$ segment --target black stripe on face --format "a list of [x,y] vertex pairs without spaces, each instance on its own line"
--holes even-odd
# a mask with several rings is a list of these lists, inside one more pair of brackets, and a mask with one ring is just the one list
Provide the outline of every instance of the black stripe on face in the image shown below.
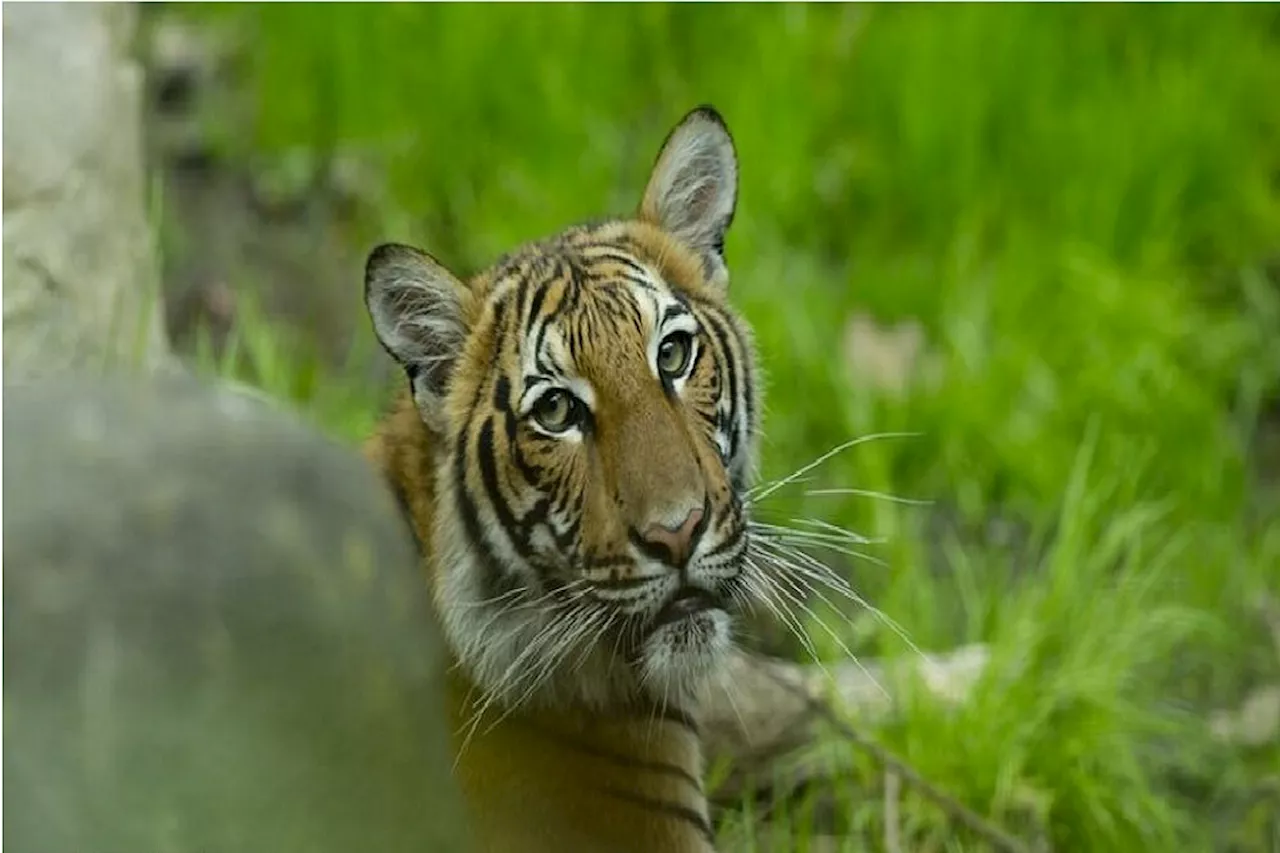
[[758,416],[755,397],[756,393],[754,366],[748,342],[743,336],[740,324],[730,317],[727,324],[731,334],[731,341],[736,347],[733,356],[741,390],[740,402],[743,410],[737,422],[737,427],[739,434],[739,450],[743,450],[756,434],[756,420]]
[[500,488],[497,464],[493,417],[485,419],[478,433],[475,450],[475,455],[485,493],[498,523],[505,533],[513,548],[522,559],[528,561],[532,554],[525,537],[520,534],[520,526]]
[[576,311],[582,297],[582,292],[587,280],[585,273],[575,257],[571,256],[562,257],[560,266],[562,274],[567,273],[568,280],[565,295],[561,303],[562,313],[570,314]]
[[[454,502],[461,517],[466,537],[476,551],[483,568],[486,597],[495,597],[512,589],[515,580],[501,568],[501,564],[484,534],[479,517],[479,509],[468,488],[468,459],[470,452],[469,432],[483,400],[484,384],[479,382],[471,399],[462,425],[455,436],[454,443],[452,490]],[[503,326],[507,317],[505,300],[494,303],[491,327],[493,336],[500,337],[504,331]],[[497,370],[499,347],[495,347],[491,359],[491,370]]]
[[[476,456],[483,485],[497,520],[518,556],[531,566],[541,565],[531,543],[533,530],[539,525],[545,526],[552,536],[557,548],[561,554],[568,555],[576,542],[579,526],[576,522],[563,532],[556,531],[548,518],[549,500],[542,495],[522,518],[517,518],[500,488],[495,439],[494,418],[486,418],[477,437]],[[522,476],[530,476],[529,485],[541,493],[547,491],[538,485],[539,469],[517,461]],[[518,447],[513,443],[508,449],[518,456]],[[513,415],[509,410],[505,416],[508,422],[513,422]]]
[[[531,460],[522,445],[519,426],[518,401],[511,399],[512,383],[503,375],[495,380],[494,408],[503,417],[506,445],[511,461],[525,485],[538,495],[532,506],[521,518],[508,510],[500,521],[517,551],[530,565],[545,571],[545,561],[538,563],[532,544],[534,530],[542,527],[550,535],[561,557],[574,559],[580,525],[576,520],[560,532],[553,523],[553,516],[564,517],[575,506],[575,498],[570,483],[562,478],[557,481],[554,469]],[[547,319],[539,317],[554,277],[534,286],[529,296],[529,310],[520,324],[523,336],[521,347],[535,347],[535,359],[540,369],[548,373],[560,373],[541,358],[542,345],[551,319],[560,313],[565,304],[564,297]],[[529,432],[526,437],[537,443],[558,443],[557,439]],[[564,273],[564,265],[556,261],[554,273]],[[538,378],[527,387],[536,387]]]
[[735,549],[740,545],[746,529],[742,524],[734,527],[725,539],[704,555],[708,559],[713,558]]
[[527,336],[532,326],[536,321],[540,312],[547,295],[548,285],[544,282],[536,287],[532,296],[525,321],[525,332]]
[[528,301],[531,284],[530,276],[526,275],[521,277],[518,283],[514,300],[515,306],[516,316],[522,320],[530,316],[528,312]]
[[494,385],[493,406],[496,411],[506,414],[512,411],[510,403],[511,387],[509,379],[504,375],[499,375],[495,381]]
[[642,276],[629,274],[625,274],[621,277],[628,282],[640,288],[644,291],[651,294],[660,294],[664,292],[649,279]]
[[518,417],[511,396],[511,382],[504,376],[499,376],[495,382],[493,404],[495,411],[502,417],[507,448],[513,462],[521,477],[531,486],[535,486],[544,475],[543,468],[528,461],[520,446],[518,438]]
[[599,578],[591,580],[592,586],[613,591],[622,591],[639,588],[649,585],[662,578],[658,576],[650,575],[637,577]]
[[587,556],[583,562],[584,569],[589,571],[596,570],[630,567],[634,564],[630,557],[615,555],[610,556]]
[[[563,554],[570,556],[576,556],[575,552],[581,526],[580,513],[575,512],[571,521],[563,532],[557,530],[548,521],[547,528],[551,534],[557,549]],[[558,490],[564,493],[552,509],[561,515],[565,514],[570,503],[575,503],[575,509],[581,506],[573,501],[568,489],[562,481],[560,490],[552,489],[553,493]],[[544,505],[548,502],[544,498],[539,501],[539,505]]]
[[711,433],[713,437],[719,426],[719,417],[713,412],[707,412],[700,409],[695,410],[697,416],[706,426]]
[[725,327],[725,319],[708,306],[703,306],[702,321],[711,331],[720,350],[723,361],[723,369],[728,381],[729,418],[730,422],[728,431],[729,455],[731,460],[737,456],[741,432],[738,422],[738,393],[739,371],[730,340],[729,333]]
[[487,599],[494,599],[508,593],[518,585],[514,577],[501,569],[501,565],[484,535],[479,519],[478,509],[466,485],[467,461],[469,445],[466,427],[458,435],[454,459],[453,493],[454,501],[462,520],[466,536],[478,555],[483,573],[483,586],[482,595]]
[[740,323],[730,318],[729,326],[740,355],[739,361],[741,365],[743,389],[743,398],[745,409],[745,440],[750,440],[756,434],[755,387],[754,366],[751,356],[751,350],[744,336]]
[[[696,375],[710,347],[706,346],[696,346],[693,362],[688,369],[686,375],[689,377]],[[718,389],[719,378],[713,370],[712,382]]]
[[674,317],[683,316],[690,313],[688,307],[679,297],[673,293],[673,295],[677,300],[675,304],[669,305],[665,308],[659,322],[659,327],[663,326],[665,323]]
[[[525,319],[524,340],[525,344],[533,337],[532,344],[540,369],[543,369],[541,359],[546,330],[551,326],[556,319],[570,310],[571,299],[575,299],[571,282],[566,282],[560,298],[553,309],[544,317],[539,316],[552,285],[568,277],[566,266],[560,258],[555,258],[550,261],[552,268],[547,279],[540,284],[532,301],[529,316]],[[533,336],[533,330],[536,326],[537,334]]]
[[[508,303],[507,298],[500,298],[493,304],[492,337],[499,342],[510,332],[505,328],[507,319]],[[491,349],[489,369],[490,373],[495,373],[499,368],[499,362],[502,346],[497,342]],[[468,415],[473,416],[475,407]]]
[[601,317],[616,323],[629,323],[635,326],[638,330],[642,329],[639,307],[635,302],[632,289],[616,279],[607,279],[599,282],[594,303],[594,309]]
[[[529,330],[519,314],[522,300],[529,299],[528,323],[536,323],[548,292],[549,282],[525,288],[523,282],[506,289],[493,301],[490,334],[495,343],[491,350],[489,376],[476,386],[462,428],[454,435],[452,495],[467,538],[485,569],[485,597],[491,598],[520,586],[519,578],[497,559],[496,546],[482,521],[481,504],[485,502],[514,552],[530,566],[540,571],[548,582],[546,560],[539,560],[532,548],[532,533],[539,524],[545,525],[553,537],[560,554],[571,556],[578,530],[576,524],[567,533],[558,533],[548,522],[549,499],[541,497],[523,518],[517,518],[502,491],[498,453],[503,450],[503,442],[513,465],[529,486],[542,493],[547,471],[526,457],[518,440],[519,421],[510,378],[501,372],[502,356],[512,349],[500,344],[522,331],[527,346]],[[469,476],[472,461],[479,472],[479,483]],[[486,399],[491,407],[482,411]]]
[[606,243],[580,245],[577,249],[581,255],[592,263],[611,262],[624,267],[631,273],[638,276],[647,276],[648,272],[638,261],[618,250],[613,244]]
[[621,801],[627,802],[641,807],[648,811],[662,814],[668,817],[686,822],[696,828],[708,843],[714,845],[714,834],[706,818],[698,812],[686,806],[666,800],[646,796],[610,787],[600,787],[602,792]]

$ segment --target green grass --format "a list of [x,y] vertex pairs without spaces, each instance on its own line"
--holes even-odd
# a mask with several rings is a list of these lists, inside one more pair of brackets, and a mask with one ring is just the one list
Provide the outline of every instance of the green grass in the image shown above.
[[[503,6],[271,6],[193,10],[250,29],[247,71],[257,102],[253,134],[226,133],[232,156],[289,151],[376,150],[393,189],[384,209],[358,227],[352,239],[417,241],[465,273],[512,245],[590,216],[633,207],[662,134],[689,106],[711,101],[728,117],[743,162],[739,213],[727,245],[737,301],[756,328],[769,383],[763,475],[777,478],[850,436],[901,429],[921,437],[871,442],[831,461],[806,488],[851,486],[934,501],[930,510],[863,498],[780,493],[768,509],[779,517],[812,516],[891,541],[875,552],[888,566],[850,565],[857,587],[928,649],[979,641],[992,644],[992,667],[967,706],[949,711],[908,687],[900,713],[873,733],[968,806],[1064,850],[1280,849],[1279,748],[1233,749],[1207,737],[1206,713],[1238,704],[1250,687],[1280,680],[1280,665],[1257,606],[1280,591],[1280,503],[1251,450],[1267,410],[1280,396],[1280,285],[1263,270],[1280,250],[1280,20],[1275,6]],[[243,319],[234,372],[310,409],[332,432],[356,440],[375,418],[382,390],[321,371],[306,344],[254,314]],[[937,369],[902,398],[850,377],[838,353],[853,311],[921,326]],[[880,834],[879,770],[860,758],[838,782],[847,849],[878,849]],[[912,849],[977,849],[942,813],[907,790],[901,808]],[[859,655],[903,655],[903,642],[866,613],[846,617],[848,642]],[[803,807],[787,813],[789,832],[808,834]],[[362,319],[358,358],[374,352]],[[352,273],[351,312],[359,312],[357,270]]]

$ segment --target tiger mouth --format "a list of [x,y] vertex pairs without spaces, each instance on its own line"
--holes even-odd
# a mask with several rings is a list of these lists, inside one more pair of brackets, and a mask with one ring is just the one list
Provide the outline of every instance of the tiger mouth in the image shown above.
[[714,593],[698,587],[684,586],[675,592],[654,619],[653,628],[655,630],[660,627],[693,617],[708,610],[725,609],[724,601]]

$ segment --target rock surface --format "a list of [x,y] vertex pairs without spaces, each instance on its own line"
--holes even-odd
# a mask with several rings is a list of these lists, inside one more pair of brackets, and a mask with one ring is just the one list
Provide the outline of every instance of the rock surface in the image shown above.
[[142,82],[140,68],[130,55],[136,20],[135,4],[30,3],[6,7],[3,16],[3,278],[4,368],[6,377],[44,373],[61,368],[124,364],[154,367],[168,360],[157,293],[142,145]]
[[117,378],[4,385],[4,724],[5,842],[26,853],[133,853],[137,851],[451,851],[460,849],[462,810],[452,780],[448,734],[437,691],[444,664],[409,533],[389,496],[360,457],[317,437],[291,417],[251,398],[172,377],[147,385]]

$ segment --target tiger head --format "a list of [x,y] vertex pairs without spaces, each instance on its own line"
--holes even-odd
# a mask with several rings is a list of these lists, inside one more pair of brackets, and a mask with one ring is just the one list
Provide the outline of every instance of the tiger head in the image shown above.
[[379,341],[406,371],[417,415],[430,439],[434,517],[429,549],[434,600],[455,654],[476,684],[508,706],[535,700],[601,707],[640,702],[688,702],[720,670],[732,645],[732,612],[745,598],[746,498],[759,420],[757,369],[748,328],[727,304],[728,276],[722,246],[736,206],[737,164],[733,141],[718,113],[704,106],[684,118],[663,144],[636,216],[575,227],[516,250],[465,283],[424,252],[392,243],[373,250],[366,268],[366,302]]

